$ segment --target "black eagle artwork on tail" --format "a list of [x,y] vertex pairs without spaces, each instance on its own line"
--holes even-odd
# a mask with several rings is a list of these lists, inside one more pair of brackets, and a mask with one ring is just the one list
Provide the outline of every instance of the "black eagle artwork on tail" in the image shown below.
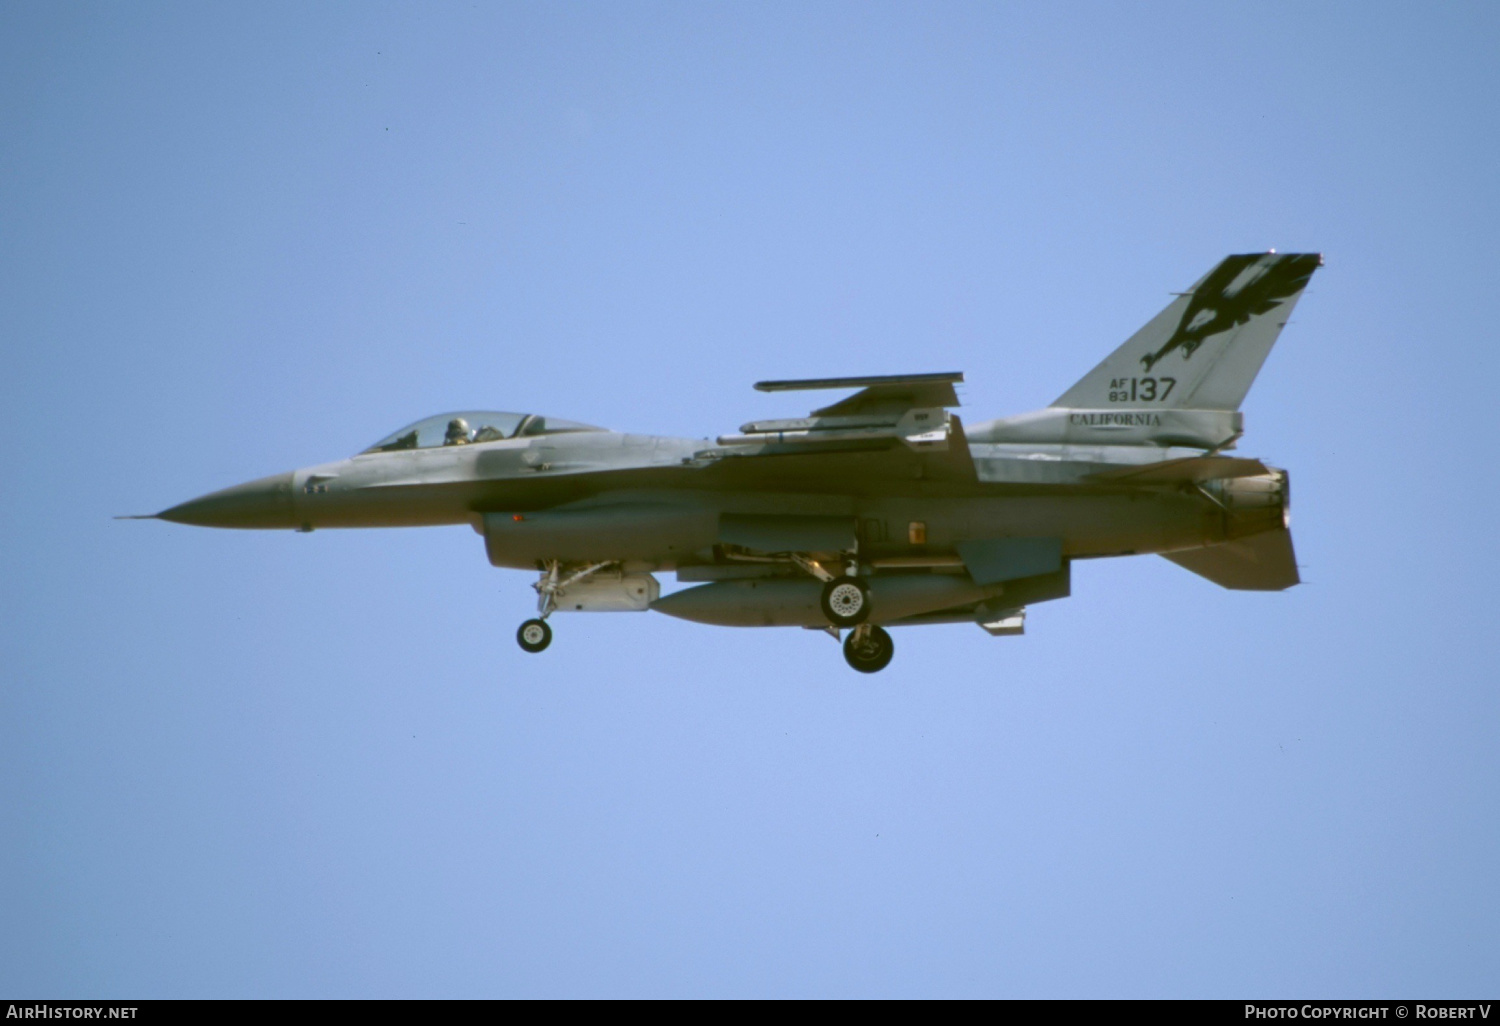
[[[1254,316],[1270,311],[1304,288],[1321,261],[1317,254],[1290,254],[1280,257],[1263,254],[1243,254],[1229,257],[1216,267],[1195,291],[1173,334],[1160,349],[1140,358],[1148,373],[1159,360],[1174,350],[1181,349],[1184,360],[1190,358],[1207,338],[1245,323]],[[1260,269],[1236,287],[1241,275],[1259,262]]]

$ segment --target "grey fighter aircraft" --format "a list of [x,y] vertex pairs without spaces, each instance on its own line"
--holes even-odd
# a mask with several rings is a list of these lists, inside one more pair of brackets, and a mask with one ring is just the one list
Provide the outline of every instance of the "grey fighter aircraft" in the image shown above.
[[[154,519],[212,527],[297,529],[471,524],[493,565],[537,572],[538,615],[519,626],[518,643],[529,653],[549,647],[553,612],[651,610],[710,625],[812,627],[842,638],[848,665],[866,674],[884,668],[894,655],[890,627],[964,622],[998,636],[1022,634],[1027,605],[1070,595],[1070,564],[1078,559],[1156,553],[1228,589],[1282,590],[1299,582],[1288,523],[1288,474],[1256,460],[1227,455],[1244,431],[1239,406],[1322,258],[1274,253],[1230,255],[1046,409],[966,427],[952,414],[960,372],[760,382],[761,391],[858,389],[801,419],[753,421],[712,441],[624,434],[539,414],[450,412],[402,428],[348,459],[296,470],[214,492],[155,514]],[[661,596],[659,571],[695,585]]]

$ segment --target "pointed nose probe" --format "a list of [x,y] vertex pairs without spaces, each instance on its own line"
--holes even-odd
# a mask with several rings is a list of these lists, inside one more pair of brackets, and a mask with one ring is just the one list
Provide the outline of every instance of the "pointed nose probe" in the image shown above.
[[254,529],[294,528],[298,526],[292,498],[293,472],[286,472],[215,491],[172,507],[157,514],[156,518],[172,522],[207,527]]

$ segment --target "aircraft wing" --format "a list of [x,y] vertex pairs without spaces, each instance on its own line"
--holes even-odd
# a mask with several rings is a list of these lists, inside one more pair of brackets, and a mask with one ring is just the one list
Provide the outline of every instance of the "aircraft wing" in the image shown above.
[[836,403],[813,411],[807,418],[755,421],[742,425],[739,433],[718,436],[720,446],[772,447],[776,452],[850,450],[884,448],[897,441],[916,451],[946,449],[958,441],[967,454],[967,446],[962,430],[951,430],[957,420],[946,409],[960,404],[953,386],[964,379],[961,372],[927,374],[767,381],[754,385],[759,391],[786,391],[860,388],[858,392]]
[[1280,591],[1300,583],[1291,536],[1286,529],[1277,529],[1246,538],[1197,549],[1161,554],[1167,559],[1225,588],[1237,590]]
[[973,484],[979,479],[959,417],[949,416],[942,432],[927,439],[921,448],[907,444],[897,437],[834,440],[828,439],[793,442],[768,441],[731,444],[699,452],[696,463],[707,473],[735,487],[781,490],[797,487],[816,489],[839,488],[859,492],[901,490],[904,484]]
[[782,380],[757,382],[754,387],[760,391],[829,390],[859,387],[859,392],[836,403],[813,412],[814,417],[857,415],[881,412],[903,412],[913,408],[954,407],[961,405],[953,386],[963,381],[963,372],[942,372],[925,374]]
[[824,483],[872,481],[926,481],[973,482],[978,478],[961,421],[946,408],[960,404],[953,385],[963,380],[961,372],[931,374],[814,379],[758,382],[755,387],[762,391],[781,391],[859,388],[853,396],[814,411],[807,418],[755,421],[742,425],[739,433],[720,435],[717,447],[699,456],[716,464],[718,473],[749,485],[763,476],[782,485],[795,478]]

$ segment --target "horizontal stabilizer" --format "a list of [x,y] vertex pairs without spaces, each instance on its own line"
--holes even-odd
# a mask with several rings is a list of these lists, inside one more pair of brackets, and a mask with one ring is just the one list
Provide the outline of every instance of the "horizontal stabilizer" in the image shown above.
[[1128,484],[1160,484],[1199,482],[1218,479],[1261,476],[1272,473],[1260,460],[1220,456],[1199,456],[1117,468],[1090,475],[1090,480],[1116,482]]
[[1286,529],[1278,529],[1246,538],[1193,550],[1163,553],[1165,558],[1225,588],[1236,590],[1280,591],[1300,583],[1291,536]]

